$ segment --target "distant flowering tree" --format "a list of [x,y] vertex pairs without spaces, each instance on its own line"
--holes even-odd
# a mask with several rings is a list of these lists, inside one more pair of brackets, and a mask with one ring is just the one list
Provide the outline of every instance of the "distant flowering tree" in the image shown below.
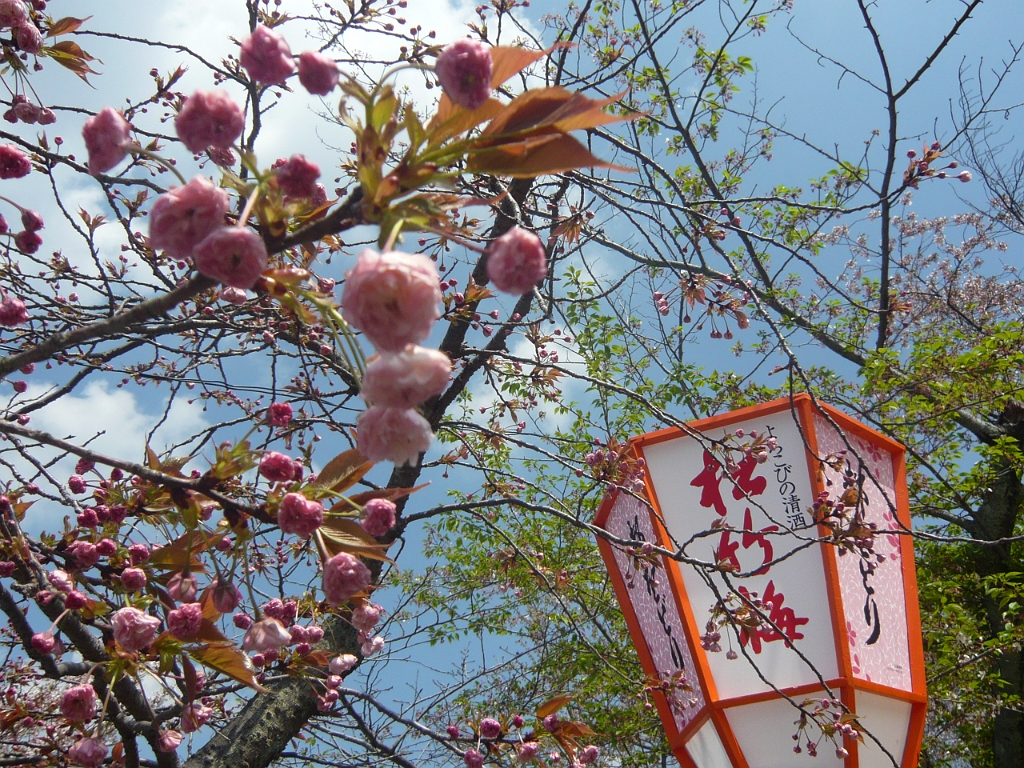
[[[735,103],[754,64],[738,50],[753,46],[792,2],[574,3],[531,18],[525,0],[482,3],[466,39],[444,40],[408,20],[408,0],[331,4],[240,1],[236,48],[221,62],[170,41],[148,41],[50,13],[60,0],[0,0],[7,128],[0,130],[0,177],[12,224],[0,216],[0,375],[11,388],[0,421],[0,609],[7,618],[0,704],[1,764],[256,768],[274,763],[481,765],[649,765],[669,754],[651,703],[685,687],[678,672],[653,680],[641,675],[593,548],[592,511],[607,489],[641,490],[646,470],[623,442],[629,435],[800,390],[840,404],[911,446],[914,510],[922,517],[928,652],[943,695],[930,724],[929,759],[936,765],[1002,743],[986,712],[1024,734],[1013,674],[1024,635],[1016,618],[1021,451],[1019,276],[992,259],[1022,227],[1004,183],[992,211],[925,217],[910,204],[973,180],[955,159],[997,107],[989,91],[947,130],[901,110],[907,94],[968,30],[975,0],[921,58],[921,69],[895,85],[868,3],[850,1],[885,72],[884,136],[867,130],[854,156],[831,146],[813,148],[814,181],[787,181],[795,164],[763,170],[779,140],[812,145],[757,102]],[[95,114],[74,105],[73,77],[96,77],[84,45],[100,38],[124,51],[124,67],[153,46],[180,51],[182,66],[152,75],[152,93],[115,95]],[[102,449],[87,422],[89,399],[125,387],[160,406],[132,455]],[[331,168],[307,145],[267,157],[265,126],[290,122],[307,95],[324,99],[323,128],[345,130],[352,143]],[[762,607],[736,590],[712,607],[703,646],[713,653],[766,619]],[[865,736],[828,698],[797,713],[799,749]],[[774,450],[768,437],[711,436],[731,477]],[[662,555],[710,573],[724,566],[643,541],[612,541],[653,574]],[[468,635],[482,648],[480,664],[457,663],[437,691],[418,676]],[[203,425],[163,447],[157,428],[175,425],[186,404],[204,408]],[[407,675],[409,698],[364,669],[397,668],[404,655],[423,665]],[[421,533],[428,566],[416,572],[391,567],[403,546]],[[60,75],[61,106],[44,106],[37,92]],[[187,65],[203,79],[195,92],[178,91]],[[438,97],[415,102],[407,74]],[[840,525],[817,533],[840,544],[852,534]],[[73,194],[102,189],[100,211]],[[381,51],[348,50],[366,32]]]

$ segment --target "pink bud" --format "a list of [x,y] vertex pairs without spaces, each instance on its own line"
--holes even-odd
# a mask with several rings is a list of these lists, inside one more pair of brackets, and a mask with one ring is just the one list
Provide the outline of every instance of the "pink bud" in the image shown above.
[[211,597],[213,605],[220,613],[225,614],[230,613],[236,609],[241,602],[242,596],[237,586],[229,581],[225,581],[221,579],[216,579],[211,586]]
[[547,274],[547,265],[544,246],[536,235],[518,227],[514,228],[494,241],[488,249],[487,266],[488,278],[499,291],[520,295],[531,290]]
[[26,154],[15,146],[10,144],[0,145],[0,179],[4,180],[17,178],[21,178],[28,175],[32,169],[31,162]]
[[129,134],[130,126],[120,112],[109,106],[84,122],[82,132],[89,157],[89,172],[95,175],[111,170],[126,157],[131,140]]
[[226,91],[221,90],[213,91],[197,91],[187,99],[175,119],[175,127],[179,137],[188,149],[194,153],[199,153],[210,147],[227,151],[239,137],[244,129],[244,117],[241,109]]
[[269,617],[252,624],[243,638],[243,649],[249,652],[258,651],[266,653],[271,650],[276,650],[291,643],[291,636],[279,620]]
[[33,649],[40,654],[49,654],[55,649],[56,641],[51,632],[36,633],[31,638],[31,644]]
[[182,573],[176,573],[167,583],[167,590],[172,599],[179,602],[191,603],[195,600],[198,593],[198,581],[194,575]]
[[291,75],[295,68],[290,49],[284,38],[263,25],[259,25],[254,32],[241,43],[240,64],[255,82],[271,85],[283,84],[286,78]]
[[490,48],[481,42],[463,38],[447,46],[438,57],[435,66],[435,72],[445,93],[452,102],[467,109],[474,110],[482,106],[490,96],[493,64]]

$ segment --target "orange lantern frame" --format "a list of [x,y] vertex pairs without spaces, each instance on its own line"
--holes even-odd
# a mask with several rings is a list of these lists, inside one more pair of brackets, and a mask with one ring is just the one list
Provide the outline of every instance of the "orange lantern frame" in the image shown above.
[[[910,691],[902,690],[868,681],[855,675],[841,596],[836,547],[823,542],[818,545],[823,561],[831,623],[836,649],[838,675],[825,682],[851,712],[857,713],[857,692],[872,693],[911,704],[911,713],[900,768],[916,768],[924,730],[927,698],[914,555],[909,535],[900,536],[900,565],[903,577],[910,670]],[[823,414],[844,432],[882,448],[892,455],[896,518],[903,531],[911,530],[903,446],[837,410],[816,401],[806,394],[800,394],[689,423],[686,428],[667,428],[630,439],[630,450],[637,459],[644,458],[645,449],[667,440],[692,439],[693,433],[702,433],[790,410],[797,418],[806,445],[805,456],[812,489],[815,497],[826,489],[820,472],[819,443],[813,414]],[[685,746],[710,718],[714,724],[730,761],[737,768],[749,768],[749,763],[725,714],[729,708],[783,698],[774,690],[724,700],[719,696],[706,653],[700,649],[701,633],[677,560],[661,556],[661,563],[674,604],[682,623],[703,702],[700,712],[680,730],[666,694],[654,689],[652,695],[673,752],[684,768],[699,768]],[[598,544],[645,673],[656,680],[659,673],[633,605],[631,592],[615,559],[615,547],[599,535]],[[643,483],[656,545],[672,551],[676,548],[663,522],[664,516],[649,472]],[[617,488],[606,495],[593,524],[604,529],[621,491]],[[806,697],[822,691],[819,683],[780,689],[781,693],[793,698]],[[847,751],[844,768],[860,766],[857,740],[846,738]],[[823,538],[832,533],[819,523],[817,530]]]

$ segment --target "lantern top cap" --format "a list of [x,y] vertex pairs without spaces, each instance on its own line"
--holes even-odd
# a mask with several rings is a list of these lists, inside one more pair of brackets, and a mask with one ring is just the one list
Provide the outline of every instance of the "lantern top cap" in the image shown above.
[[884,448],[893,453],[901,455],[905,452],[904,445],[863,424],[847,414],[805,393],[798,393],[790,397],[786,397],[689,422],[682,426],[665,428],[634,437],[629,440],[631,446],[640,447],[682,437],[711,429],[725,427],[761,416],[766,416],[791,409],[803,415],[806,423],[813,413],[819,413],[832,420],[840,429]]

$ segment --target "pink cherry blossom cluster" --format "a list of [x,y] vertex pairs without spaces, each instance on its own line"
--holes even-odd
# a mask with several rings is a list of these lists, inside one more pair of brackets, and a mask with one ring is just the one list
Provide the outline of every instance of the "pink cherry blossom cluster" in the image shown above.
[[361,331],[380,352],[367,367],[361,393],[370,406],[357,420],[357,441],[360,452],[372,461],[392,461],[397,464],[412,463],[429,448],[432,438],[431,425],[415,408],[443,391],[447,384],[452,365],[443,353],[415,346],[428,337],[440,313],[441,293],[439,276],[432,262],[427,257],[391,251],[381,253],[368,249],[360,254],[353,269],[347,272],[342,301],[343,316],[350,325]]

